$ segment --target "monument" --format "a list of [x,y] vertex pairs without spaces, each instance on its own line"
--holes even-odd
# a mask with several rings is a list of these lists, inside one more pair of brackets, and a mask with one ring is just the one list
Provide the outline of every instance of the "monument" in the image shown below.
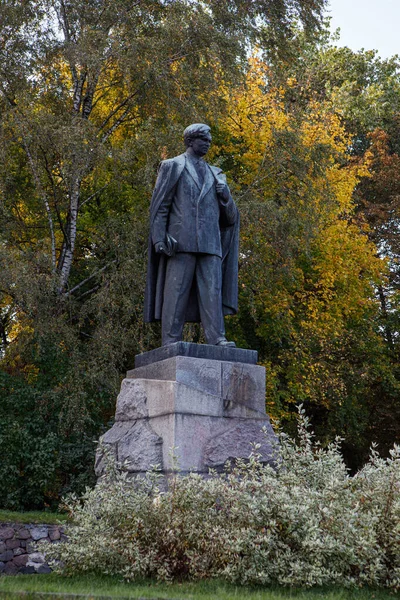
[[[161,320],[162,347],[136,356],[134,369],[128,372],[118,397],[114,426],[102,437],[96,460],[96,474],[101,477],[104,467],[102,445],[111,449],[119,465],[133,476],[141,475],[156,464],[166,476],[173,468],[171,453],[173,448],[181,473],[193,470],[206,475],[210,468],[221,470],[228,461],[249,456],[255,442],[264,462],[273,462],[275,436],[265,411],[265,368],[257,365],[257,351],[236,348],[225,336],[224,316],[236,314],[238,307],[238,266],[239,214],[221,169],[210,165],[204,159],[212,140],[209,126],[196,123],[184,130],[185,153],[161,163],[150,206],[150,229],[148,249],[148,265],[144,315],[146,322]],[[195,344],[182,341],[183,328],[186,321],[202,323],[207,344]]]

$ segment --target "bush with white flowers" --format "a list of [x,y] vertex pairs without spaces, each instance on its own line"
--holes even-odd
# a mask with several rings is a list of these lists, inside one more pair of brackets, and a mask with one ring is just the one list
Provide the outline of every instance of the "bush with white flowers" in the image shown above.
[[86,572],[118,574],[129,580],[145,576],[166,580],[187,578],[196,579],[216,576],[242,584],[276,584],[298,586],[334,584],[349,586],[367,585],[400,588],[400,448],[395,446],[389,458],[382,460],[373,449],[368,464],[354,477],[349,476],[341,455],[339,439],[324,449],[314,441],[307,418],[300,408],[298,443],[281,433],[275,468],[261,464],[255,451],[248,461],[238,461],[236,466],[225,474],[214,474],[207,480],[195,474],[173,477],[168,492],[161,492],[157,485],[158,473],[152,472],[133,486],[110,460],[106,475],[93,490],[88,490],[82,498],[71,497],[65,501],[74,523],[67,530],[69,541],[48,548],[47,557],[53,559],[55,568],[67,574]]

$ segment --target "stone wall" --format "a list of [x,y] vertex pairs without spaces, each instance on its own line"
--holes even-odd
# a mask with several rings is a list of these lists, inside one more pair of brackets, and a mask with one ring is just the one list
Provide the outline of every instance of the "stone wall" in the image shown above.
[[42,574],[51,572],[50,566],[46,563],[44,554],[40,550],[40,545],[46,542],[57,543],[66,539],[62,526],[56,525],[34,524],[6,523],[0,523],[0,575],[11,575],[19,573],[28,574]]

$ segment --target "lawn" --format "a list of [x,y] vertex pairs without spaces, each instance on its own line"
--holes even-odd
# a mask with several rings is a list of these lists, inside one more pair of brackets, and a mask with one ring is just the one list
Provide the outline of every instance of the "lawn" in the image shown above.
[[207,581],[198,583],[170,584],[160,584],[145,581],[141,583],[129,584],[116,577],[96,576],[91,575],[69,578],[52,575],[22,575],[11,577],[0,577],[0,599],[5,598],[9,600],[31,600],[71,599],[75,597],[95,599],[100,598],[150,599],[157,600],[165,599],[182,600],[285,600],[289,598],[299,600],[386,600],[393,599],[396,595],[390,591],[361,590],[325,589],[297,590],[281,588],[249,588],[239,587],[219,581]]
[[67,515],[63,513],[46,512],[42,511],[21,512],[2,510],[0,510],[0,522],[6,523],[43,524],[58,524],[60,521],[65,522],[67,519]]

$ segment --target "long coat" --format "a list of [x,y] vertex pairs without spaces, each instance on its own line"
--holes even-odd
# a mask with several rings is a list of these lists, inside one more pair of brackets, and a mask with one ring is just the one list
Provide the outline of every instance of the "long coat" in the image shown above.
[[[202,252],[220,255],[222,259],[222,302],[224,315],[236,314],[238,302],[238,254],[239,232],[239,214],[232,199],[227,202],[219,201],[217,205],[219,214],[213,215],[216,199],[215,182],[226,183],[222,170],[216,167],[210,166],[201,189],[196,173],[185,153],[161,163],[150,207],[150,231],[148,247],[148,265],[145,295],[144,320],[148,322],[161,320],[167,256],[154,252],[154,243],[164,241],[166,230],[178,241],[177,251]],[[188,305],[185,321],[200,322],[196,291],[194,282]],[[178,218],[182,211],[186,214],[184,219]],[[202,210],[208,217],[203,223]]]

